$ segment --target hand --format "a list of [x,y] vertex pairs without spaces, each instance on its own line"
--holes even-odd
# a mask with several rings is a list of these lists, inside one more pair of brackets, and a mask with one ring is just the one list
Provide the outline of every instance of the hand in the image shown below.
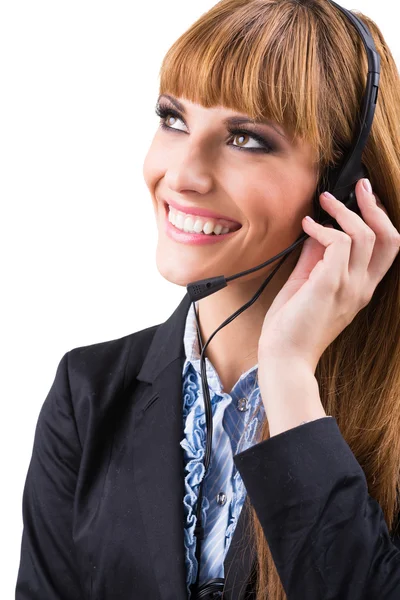
[[305,241],[297,264],[287,281],[275,298],[265,317],[258,347],[260,358],[295,359],[311,368],[314,373],[321,355],[329,345],[370,301],[376,288],[396,258],[400,245],[400,235],[391,222],[385,209],[374,194],[366,191],[361,180],[356,183],[356,197],[363,219],[335,198],[330,199],[321,194],[320,199],[322,208],[338,222],[343,231],[336,230],[331,226],[323,226],[303,219],[303,229],[310,237]]

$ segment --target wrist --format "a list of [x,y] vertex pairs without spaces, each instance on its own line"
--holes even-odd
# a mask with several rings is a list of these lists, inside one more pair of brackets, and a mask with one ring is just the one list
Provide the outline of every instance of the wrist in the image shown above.
[[276,358],[266,361],[261,359],[258,364],[258,378],[264,390],[279,392],[280,395],[292,393],[301,393],[303,397],[306,392],[318,393],[319,397],[319,388],[317,379],[309,366],[300,360],[280,360]]
[[269,424],[270,436],[276,435],[282,432],[300,425],[305,421],[312,421],[327,416],[321,401],[318,383],[311,369],[301,360],[292,361],[288,360],[282,361],[275,357],[270,361],[259,362],[259,371],[258,375],[260,392]]
[[278,351],[264,350],[258,349],[258,360],[259,368],[264,371],[268,371],[272,377],[275,372],[286,373],[286,377],[288,377],[292,371],[295,372],[304,377],[311,376],[315,379],[315,371],[308,360],[297,354],[284,351]]

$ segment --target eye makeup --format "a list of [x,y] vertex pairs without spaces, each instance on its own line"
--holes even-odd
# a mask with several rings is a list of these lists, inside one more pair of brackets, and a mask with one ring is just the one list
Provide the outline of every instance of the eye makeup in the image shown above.
[[[231,137],[242,136],[247,136],[258,143],[262,147],[258,148],[248,148],[230,144],[234,148],[238,150],[259,153],[273,153],[279,151],[277,146],[272,140],[267,140],[264,136],[249,129],[234,127],[227,125],[227,130]],[[181,130],[173,128],[165,123],[166,118],[170,116],[180,120],[186,125],[183,117],[176,109],[169,106],[169,104],[159,101],[156,106],[155,111],[160,118],[160,128],[167,131],[183,132]]]

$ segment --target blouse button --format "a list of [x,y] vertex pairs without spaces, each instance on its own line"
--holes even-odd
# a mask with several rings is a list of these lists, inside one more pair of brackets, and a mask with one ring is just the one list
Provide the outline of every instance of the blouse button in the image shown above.
[[247,398],[240,398],[238,401],[237,406],[238,410],[242,412],[247,411],[249,408],[249,403]]
[[216,500],[217,498],[217,503],[222,506],[223,505],[227,502],[226,501],[227,497],[226,497],[225,493],[221,492],[217,495]]

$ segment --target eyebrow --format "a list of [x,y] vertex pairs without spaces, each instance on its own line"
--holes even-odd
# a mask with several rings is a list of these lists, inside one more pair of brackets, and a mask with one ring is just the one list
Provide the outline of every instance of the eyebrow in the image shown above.
[[[282,130],[277,128],[276,124],[269,120],[255,119],[251,119],[248,117],[233,116],[225,118],[222,122],[225,126],[229,126],[233,127],[242,125],[246,124],[255,125],[267,125],[273,128],[278,134],[287,139]],[[168,94],[161,94],[158,99],[158,101],[163,97],[167,98],[181,113],[186,114],[186,110],[183,104],[178,100],[172,96]]]

